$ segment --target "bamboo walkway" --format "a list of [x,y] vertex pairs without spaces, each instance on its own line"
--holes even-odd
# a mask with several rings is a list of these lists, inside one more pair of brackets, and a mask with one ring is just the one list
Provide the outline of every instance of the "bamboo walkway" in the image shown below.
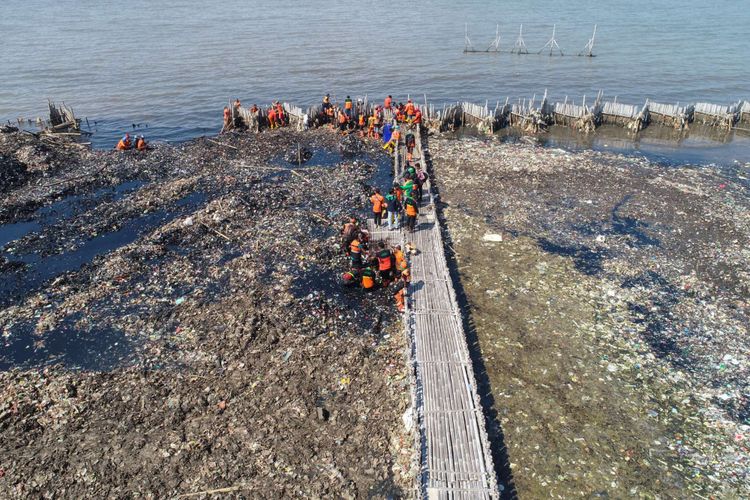
[[[419,251],[409,258],[412,277],[404,320],[411,351],[413,394],[418,425],[418,448],[420,452],[420,497],[431,499],[499,498],[499,492],[482,410],[463,326],[462,317],[447,265],[440,228],[429,183],[424,185],[417,230],[413,233],[376,229],[369,221],[373,240],[385,239],[395,244],[411,241]],[[421,138],[418,131],[403,131],[416,135],[415,160],[425,166],[424,155],[429,153],[426,139]],[[403,145],[395,156],[395,173],[400,180],[404,155]]]

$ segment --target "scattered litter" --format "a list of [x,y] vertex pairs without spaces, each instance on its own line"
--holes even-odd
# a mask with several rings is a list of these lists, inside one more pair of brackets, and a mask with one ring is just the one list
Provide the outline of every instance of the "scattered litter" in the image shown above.
[[502,242],[503,238],[501,234],[495,233],[488,233],[483,235],[482,240],[488,242]]
[[[435,138],[430,142],[435,178],[442,196],[442,215],[447,220],[447,244],[452,246],[489,379],[506,445],[521,496],[576,497],[583,491],[599,491],[615,477],[617,486],[604,488],[610,497],[750,497],[750,459],[744,427],[750,424],[750,249],[750,199],[747,195],[748,162],[727,166],[659,165],[641,157],[593,151],[559,153],[533,145],[472,138]],[[503,245],[476,245],[488,234],[503,234]],[[583,449],[569,447],[570,428],[586,440]],[[621,447],[620,458],[610,453]]]
[[[0,455],[7,473],[0,483],[0,497],[41,497],[54,490],[76,498],[129,494],[145,497],[162,490],[167,497],[242,482],[244,491],[263,491],[272,496],[357,497],[373,492],[394,497],[410,489],[415,476],[413,440],[401,423],[410,398],[408,384],[392,382],[407,379],[406,340],[390,297],[369,297],[341,289],[336,280],[348,259],[337,247],[339,224],[349,217],[368,214],[367,196],[372,185],[389,186],[391,162],[378,143],[351,139],[340,154],[338,133],[324,129],[298,133],[287,129],[256,134],[223,134],[220,143],[201,138],[176,146],[156,145],[144,154],[52,146],[24,133],[0,133],[0,426]],[[313,155],[302,165],[282,161],[300,142]],[[130,468],[134,456],[143,456],[135,483]],[[60,457],[66,457],[66,470],[59,474]],[[376,472],[363,478],[363,468]]]

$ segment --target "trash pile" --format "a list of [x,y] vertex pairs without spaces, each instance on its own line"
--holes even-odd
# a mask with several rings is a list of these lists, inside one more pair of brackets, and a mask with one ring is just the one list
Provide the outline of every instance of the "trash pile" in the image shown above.
[[[0,204],[0,245],[2,284],[0,288],[0,434],[0,497],[35,497],[63,491],[72,496],[178,495],[211,491],[238,492],[264,491],[273,496],[407,496],[413,486],[413,439],[401,420],[410,403],[405,342],[397,315],[388,299],[347,293],[335,282],[346,261],[338,246],[338,229],[355,204],[366,211],[370,186],[389,160],[373,164],[377,146],[333,166],[317,166],[315,153],[301,169],[274,162],[299,146],[310,151],[337,150],[337,135],[325,130],[300,133],[284,130],[255,135],[227,134],[174,146],[156,144],[147,153],[64,149],[72,160],[6,189]],[[0,155],[13,158],[29,138],[12,131],[0,136]]]
[[0,132],[0,193],[4,194],[9,190],[33,178],[52,174],[63,165],[73,163],[75,159],[70,150],[80,150],[81,146],[71,142],[64,142],[65,146],[57,146],[59,139],[26,132],[20,132],[16,127],[3,127]]
[[654,496],[741,497],[750,495],[750,271],[747,264],[750,258],[750,165],[666,167],[641,158],[590,151],[574,153],[522,144],[502,144],[496,140],[434,138],[431,142],[437,184],[450,238],[447,243],[454,250],[492,388],[495,406],[520,496]]

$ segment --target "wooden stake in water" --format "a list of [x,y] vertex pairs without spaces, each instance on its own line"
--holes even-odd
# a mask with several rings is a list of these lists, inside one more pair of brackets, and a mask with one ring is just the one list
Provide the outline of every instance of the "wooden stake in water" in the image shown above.
[[489,52],[499,52],[500,50],[500,41],[499,28],[499,24],[497,24],[496,27],[496,35],[493,41],[489,46],[486,51]]
[[577,56],[595,57],[593,53],[593,49],[595,38],[597,27],[597,25],[595,24],[592,36],[581,52]]
[[515,43],[511,53],[522,54],[527,54],[529,53],[525,43],[523,39],[522,33],[522,29],[523,25],[521,23],[519,30],[519,35]]
[[474,48],[468,35],[468,24],[465,24],[465,47],[464,52],[473,52]]
[[564,55],[555,38],[556,30],[556,25],[553,25],[553,31],[551,39],[540,49],[538,53],[541,54],[545,49],[549,48],[549,55],[552,56],[555,49],[558,51],[561,56]]

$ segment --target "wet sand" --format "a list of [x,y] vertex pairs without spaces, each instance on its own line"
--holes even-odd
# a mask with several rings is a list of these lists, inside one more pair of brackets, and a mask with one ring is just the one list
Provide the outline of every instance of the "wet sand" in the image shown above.
[[430,140],[441,204],[473,327],[491,386],[491,397],[510,460],[515,485],[521,497],[629,497],[742,496],[748,494],[749,346],[747,337],[750,315],[748,257],[750,230],[747,164],[728,169],[715,167],[663,166],[638,158],[591,151],[573,152],[491,140],[434,138]]

